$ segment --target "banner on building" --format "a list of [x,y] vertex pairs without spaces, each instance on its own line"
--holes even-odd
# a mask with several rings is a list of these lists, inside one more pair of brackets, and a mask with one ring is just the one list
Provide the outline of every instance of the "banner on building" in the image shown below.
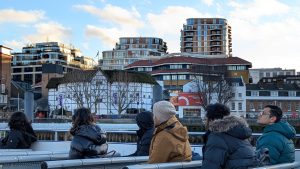
[[179,107],[180,106],[200,106],[202,104],[201,101],[201,100],[198,93],[179,93],[178,100]]

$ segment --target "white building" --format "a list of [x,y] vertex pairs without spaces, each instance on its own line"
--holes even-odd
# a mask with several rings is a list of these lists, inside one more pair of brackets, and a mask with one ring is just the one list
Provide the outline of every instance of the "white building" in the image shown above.
[[261,78],[268,77],[276,77],[282,75],[294,75],[296,74],[296,70],[294,69],[290,69],[274,68],[263,68],[259,69],[249,69],[250,77],[252,79],[252,83],[256,84],[257,83],[258,83]]
[[62,107],[66,110],[73,112],[74,109],[81,107],[85,107],[89,108],[98,115],[103,114],[111,114],[126,113],[126,109],[134,109],[151,111],[153,102],[153,86],[157,84],[155,80],[150,75],[143,73],[129,71],[115,70],[89,70],[85,71],[74,71],[70,72],[61,78],[52,78],[49,82],[47,86],[49,90],[48,99],[51,112]]
[[[205,111],[203,107],[202,108],[200,98],[199,96],[197,87],[195,87],[195,81],[192,81],[183,86],[183,93],[179,93],[178,96],[178,114],[180,118],[185,117],[202,117],[202,119],[205,115]],[[246,88],[245,84],[242,79],[243,78],[229,78],[232,90],[232,97],[228,103],[226,104],[230,109],[232,115],[241,116],[245,117],[246,115]],[[217,101],[217,94],[213,94],[212,98],[210,102],[211,103],[216,103]]]

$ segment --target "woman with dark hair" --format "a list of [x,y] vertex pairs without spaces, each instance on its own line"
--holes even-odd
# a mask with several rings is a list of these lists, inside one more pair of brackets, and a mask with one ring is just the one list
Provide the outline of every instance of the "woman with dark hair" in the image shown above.
[[25,149],[30,148],[31,144],[37,140],[37,136],[35,134],[31,125],[28,121],[25,114],[22,112],[16,112],[11,115],[11,116],[8,123],[10,130],[7,134],[6,137],[1,140],[0,144],[0,148],[3,149]]
[[204,137],[204,145],[202,149],[203,153],[202,169],[246,169],[250,167],[254,167],[257,165],[256,160],[255,152],[248,139],[249,139],[252,134],[252,132],[247,123],[244,119],[239,117],[230,115],[230,111],[228,107],[222,104],[217,103],[208,105],[206,109],[206,124],[207,132]]
[[75,110],[74,114],[72,117],[72,124],[73,124],[70,130],[70,132],[73,137],[70,148],[69,157],[71,159],[95,158],[107,153],[108,146],[106,142],[106,134],[94,123],[94,119],[89,109],[85,108],[80,108]]

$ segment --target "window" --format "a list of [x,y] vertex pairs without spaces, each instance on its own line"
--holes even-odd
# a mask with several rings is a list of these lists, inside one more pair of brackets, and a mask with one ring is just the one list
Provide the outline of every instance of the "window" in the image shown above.
[[177,80],[177,75],[172,75],[172,80]]
[[251,94],[251,96],[259,96],[259,92],[257,91],[252,91]]
[[183,109],[183,116],[186,117],[200,117],[201,114],[201,110],[199,109]]
[[258,106],[259,111],[262,111],[263,109],[263,103],[259,103],[259,108]]
[[164,75],[163,78],[163,80],[170,80],[170,75]]
[[235,97],[235,93],[233,91],[232,96],[233,99]]
[[235,110],[235,103],[233,101],[231,104],[231,110]]
[[278,91],[271,91],[271,96],[273,96],[277,97],[278,95]]
[[242,110],[242,103],[240,103],[242,102],[238,103],[238,110]]
[[238,93],[238,97],[241,98],[242,97],[242,93]]
[[178,80],[186,80],[186,75],[178,75]]
[[292,97],[296,97],[296,91],[289,91],[289,96]]
[[252,103],[250,103],[250,111],[255,111],[254,104]]
[[268,71],[266,74],[266,77],[270,77],[270,73]]
[[287,106],[287,111],[291,111],[291,103],[288,103]]

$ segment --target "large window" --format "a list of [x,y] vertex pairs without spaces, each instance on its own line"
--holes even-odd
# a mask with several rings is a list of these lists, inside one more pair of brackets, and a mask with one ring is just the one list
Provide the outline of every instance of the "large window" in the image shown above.
[[231,104],[231,110],[235,110],[235,103],[233,101]]
[[186,117],[200,117],[201,113],[201,109],[183,109],[183,116]]
[[242,103],[240,103],[242,102],[238,103],[238,110],[242,110]]
[[170,80],[170,75],[164,75],[163,78],[163,80]]

